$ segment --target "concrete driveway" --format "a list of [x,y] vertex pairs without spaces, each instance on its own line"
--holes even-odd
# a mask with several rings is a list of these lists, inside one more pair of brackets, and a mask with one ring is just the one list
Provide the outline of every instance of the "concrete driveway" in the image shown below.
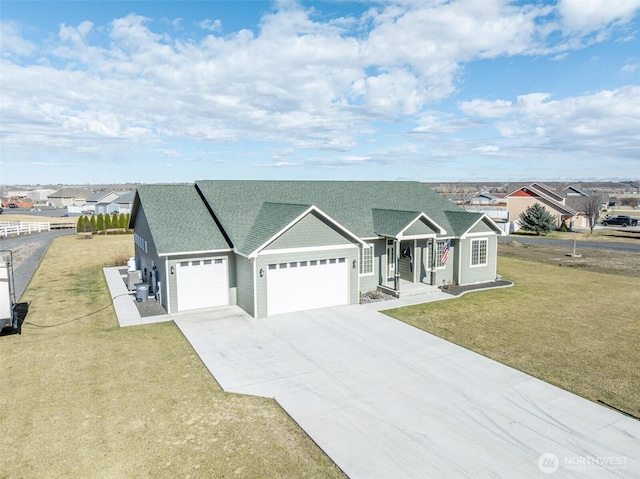
[[[254,319],[236,307],[171,315],[224,391],[274,398],[350,478],[373,478],[547,477],[640,477],[640,422],[572,394],[376,312],[374,305],[354,305]],[[395,306],[391,301],[383,306]]]

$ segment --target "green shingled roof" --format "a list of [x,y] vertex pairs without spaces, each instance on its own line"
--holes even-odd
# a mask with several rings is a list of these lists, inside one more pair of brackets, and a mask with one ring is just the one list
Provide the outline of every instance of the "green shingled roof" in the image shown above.
[[193,185],[177,185],[142,185],[137,187],[137,197],[141,203],[134,203],[134,209],[132,217],[140,213],[139,208],[144,212],[159,255],[191,251],[207,251],[225,249],[230,247]]
[[447,236],[461,236],[483,215],[466,212],[419,182],[279,181],[201,180],[192,185],[141,185],[137,191],[139,202],[134,205],[134,217],[139,207],[143,209],[160,255],[190,251],[209,251],[229,248],[229,244],[216,224],[217,219],[233,246],[241,254],[248,255],[264,244],[313,205],[361,239],[396,235],[423,213],[445,230]]
[[414,211],[406,211],[379,209],[372,209],[373,228],[376,235],[393,237],[397,235],[421,214],[420,212]]
[[[286,205],[314,205],[360,238],[370,238],[385,234],[395,234],[423,212],[451,235],[459,236],[466,231],[463,224],[474,224],[478,214],[466,212],[419,182],[409,182],[295,181],[256,181],[204,180],[195,182],[197,186],[237,249],[243,254],[249,254],[264,237],[257,241],[254,236],[260,231],[258,224],[268,224],[267,218],[276,215],[277,208],[291,208],[269,206],[264,209],[264,204],[280,203]],[[448,212],[459,212],[462,216],[470,214],[469,222],[462,222],[456,217],[449,217]],[[396,210],[400,216],[393,220],[390,210]],[[374,210],[387,211],[386,213],[374,213]],[[285,215],[281,225],[289,216]]]

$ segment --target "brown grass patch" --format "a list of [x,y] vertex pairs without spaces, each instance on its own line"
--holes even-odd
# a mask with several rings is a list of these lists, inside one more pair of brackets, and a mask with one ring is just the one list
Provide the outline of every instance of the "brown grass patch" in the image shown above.
[[331,461],[273,400],[223,393],[174,323],[164,323],[125,328],[118,327],[101,268],[124,248],[131,256],[133,243],[130,236],[100,236],[91,241],[77,241],[74,236],[55,239],[21,300],[31,302],[27,322],[50,327],[40,328],[24,324],[22,336],[0,336],[0,362],[3,366],[0,384],[5,409],[0,418],[3,446],[3,464],[0,477],[102,477],[106,478],[243,477],[344,477]]
[[594,401],[602,401],[640,417],[640,370],[636,367],[640,362],[640,278],[566,268],[511,257],[499,256],[499,271],[505,278],[515,282],[514,288],[472,293],[458,299],[391,310],[386,313],[400,320]]

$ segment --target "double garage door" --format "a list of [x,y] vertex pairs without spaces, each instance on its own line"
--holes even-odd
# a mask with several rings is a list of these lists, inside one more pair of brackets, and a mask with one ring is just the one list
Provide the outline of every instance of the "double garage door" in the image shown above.
[[349,303],[349,270],[346,258],[330,258],[326,259],[270,264],[267,269],[267,314],[270,315],[347,304]]
[[228,272],[227,258],[219,258],[193,261],[183,261],[177,263],[176,273],[178,306],[178,310],[181,311],[227,305],[229,301]]

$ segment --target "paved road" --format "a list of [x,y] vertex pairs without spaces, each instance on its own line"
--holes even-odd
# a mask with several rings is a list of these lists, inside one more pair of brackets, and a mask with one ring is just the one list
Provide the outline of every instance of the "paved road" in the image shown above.
[[0,250],[10,250],[13,254],[13,262],[14,281],[16,296],[16,302],[20,299],[37,268],[43,256],[53,239],[57,237],[70,234],[74,234],[75,229],[62,229],[48,232],[36,233],[29,235],[21,235],[9,238],[0,237]]
[[[224,390],[274,398],[351,479],[426,478],[500,478],[559,477],[638,478],[640,442],[639,422],[372,310],[368,305],[353,305],[254,319],[235,306],[214,310],[203,310],[170,315]],[[398,300],[387,302],[386,307],[395,307]]]
[[[582,249],[585,248],[632,252],[640,252],[640,240],[636,243],[621,243],[607,242],[585,241],[576,241],[576,248]],[[514,235],[499,237],[499,242],[509,242],[516,241],[520,243],[535,244],[554,246],[560,246],[569,248],[573,248],[574,241],[570,240],[565,240],[553,239],[541,237],[542,238]]]

